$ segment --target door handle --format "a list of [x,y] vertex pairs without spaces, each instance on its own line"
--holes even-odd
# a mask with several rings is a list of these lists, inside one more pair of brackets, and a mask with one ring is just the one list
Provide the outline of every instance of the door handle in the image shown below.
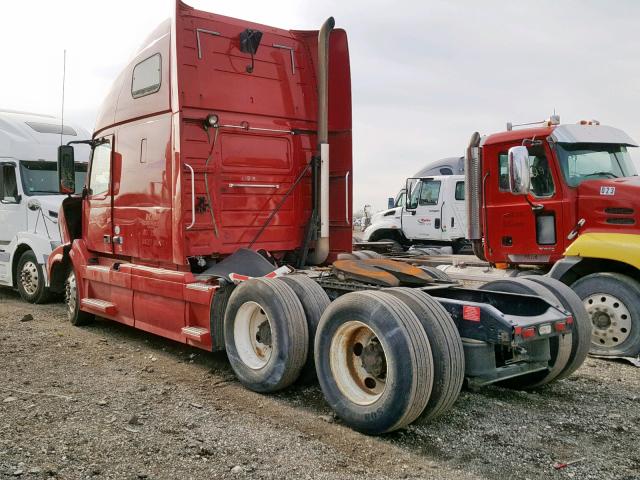
[[110,244],[111,242],[111,236],[109,235],[103,235],[103,243],[106,244]]
[[346,221],[347,225],[350,225],[349,212],[349,176],[350,172],[347,172],[345,176],[345,192],[346,204],[345,213]]
[[190,170],[191,176],[191,208],[192,216],[191,223],[186,228],[186,230],[190,230],[194,226],[195,222],[195,179],[194,169],[189,164],[185,163],[183,164]]
[[229,183],[228,186],[230,188],[272,188],[279,189],[281,185],[277,184],[243,184]]
[[121,236],[114,236],[113,239],[113,244],[116,245],[122,245],[123,243],[123,237]]

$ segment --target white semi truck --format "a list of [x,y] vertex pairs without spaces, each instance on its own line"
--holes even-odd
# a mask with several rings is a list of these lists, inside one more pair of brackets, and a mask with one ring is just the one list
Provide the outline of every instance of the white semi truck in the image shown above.
[[465,245],[467,222],[465,206],[464,169],[461,157],[450,157],[431,163],[407,180],[407,186],[412,193],[410,199],[406,198],[406,188],[401,189],[394,199],[389,199],[389,209],[376,213],[372,218],[371,224],[364,232],[363,241],[382,241],[393,242],[393,251],[401,251],[412,245],[451,245],[455,253]]
[[[49,297],[49,286],[45,267],[47,259],[53,248],[60,244],[60,234],[57,219],[60,206],[64,196],[59,194],[57,166],[57,147],[62,143],[90,138],[90,132],[80,127],[62,123],[57,117],[7,110],[0,110],[0,285],[16,288],[24,300],[34,303],[44,303]],[[76,156],[76,191],[82,190],[87,169],[89,149],[86,145],[78,145]]]

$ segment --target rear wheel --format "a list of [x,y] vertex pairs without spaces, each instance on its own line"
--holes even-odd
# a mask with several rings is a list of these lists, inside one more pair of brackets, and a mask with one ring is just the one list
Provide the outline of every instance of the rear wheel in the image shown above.
[[433,358],[434,375],[433,386],[428,403],[420,417],[421,420],[430,420],[443,414],[452,407],[459,395],[464,380],[465,364],[464,352],[462,342],[456,326],[451,317],[439,302],[425,292],[416,289],[400,287],[384,290],[407,304],[416,315],[423,327],[429,340]]
[[545,276],[536,276],[534,275],[522,280],[544,286],[547,289],[555,296],[565,310],[570,312],[574,321],[571,337],[572,346],[570,358],[566,366],[558,377],[558,379],[566,378],[578,369],[584,362],[589,352],[592,327],[589,317],[578,295],[570,287],[555,279]]
[[295,293],[286,283],[273,279],[256,278],[247,281],[236,287],[231,295],[226,309],[224,331],[225,346],[231,366],[240,382],[249,389],[259,392],[272,392],[280,390],[292,384],[298,377],[307,357],[308,341],[308,329],[303,308]]
[[[548,370],[530,373],[502,381],[500,384],[508,387],[520,389],[527,389],[539,387],[547,384],[558,379],[562,372],[566,368],[572,353],[572,334],[567,334],[550,338],[550,359],[548,365]],[[561,304],[557,298],[547,289],[540,285],[520,279],[509,278],[490,282],[480,287],[480,290],[491,290],[509,293],[513,293],[529,295],[537,295],[542,297],[556,305],[560,306]]]
[[49,290],[45,285],[45,278],[43,269],[41,264],[39,264],[33,251],[27,250],[21,255],[17,265],[16,276],[16,284],[20,295],[25,301],[36,304],[45,303],[49,298]]
[[95,316],[92,314],[80,310],[80,300],[78,290],[76,274],[72,266],[65,282],[65,288],[64,297],[67,310],[67,317],[71,324],[75,326],[80,326],[85,325],[94,320]]
[[315,335],[321,316],[330,303],[330,299],[320,285],[306,275],[286,275],[278,279],[290,286],[295,293],[299,300],[304,310],[309,334],[309,340],[307,360],[302,369],[299,379],[299,383],[311,383],[316,377],[314,354],[314,345]]
[[212,339],[212,351],[221,350],[225,349],[224,334],[224,327],[225,315],[229,299],[235,287],[235,284],[221,284],[215,293],[212,304],[210,316],[210,328]]
[[324,313],[317,330],[315,342],[315,357],[319,383],[326,399],[337,415],[353,428],[366,434],[379,434],[392,431],[407,425],[417,418],[427,405],[433,384],[433,363],[431,349],[427,335],[419,320],[407,305],[389,293],[377,291],[364,291],[345,294],[330,305]]
[[571,287],[582,300],[590,318],[593,328],[591,339],[591,353],[607,356],[634,356],[640,354],[640,283],[626,275],[615,273],[596,273],[584,277],[576,281]]

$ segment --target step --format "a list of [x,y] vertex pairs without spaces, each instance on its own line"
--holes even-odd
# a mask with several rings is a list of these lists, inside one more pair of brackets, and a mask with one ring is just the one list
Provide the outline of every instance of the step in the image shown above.
[[182,327],[182,334],[189,338],[198,342],[202,342],[206,341],[209,335],[209,330],[205,328],[201,327],[194,326]]
[[117,311],[116,305],[110,302],[104,300],[92,298],[86,298],[81,300],[81,307],[89,309],[95,312],[98,312],[107,315],[115,315]]
[[218,287],[217,286],[201,282],[193,282],[195,283],[186,284],[186,288],[189,289],[203,291],[207,291],[207,292],[213,289],[217,289]]

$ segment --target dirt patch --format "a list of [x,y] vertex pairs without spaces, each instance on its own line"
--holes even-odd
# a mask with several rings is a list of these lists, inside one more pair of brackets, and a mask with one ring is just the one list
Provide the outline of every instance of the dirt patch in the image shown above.
[[[224,355],[200,351],[102,319],[85,328],[72,327],[66,320],[61,304],[34,306],[23,303],[12,291],[3,289],[0,298],[0,478],[112,478],[116,479],[233,478],[317,478],[321,479],[382,478],[536,478],[640,479],[640,454],[634,444],[640,430],[640,370],[627,365],[591,359],[574,376],[531,394],[491,386],[476,394],[464,390],[453,410],[442,419],[379,438],[363,436],[340,424],[326,404],[317,386],[294,388],[277,395],[266,396],[247,391],[236,382]],[[552,463],[586,457],[585,461],[559,471],[553,470]],[[34,318],[22,321],[27,314]]]

